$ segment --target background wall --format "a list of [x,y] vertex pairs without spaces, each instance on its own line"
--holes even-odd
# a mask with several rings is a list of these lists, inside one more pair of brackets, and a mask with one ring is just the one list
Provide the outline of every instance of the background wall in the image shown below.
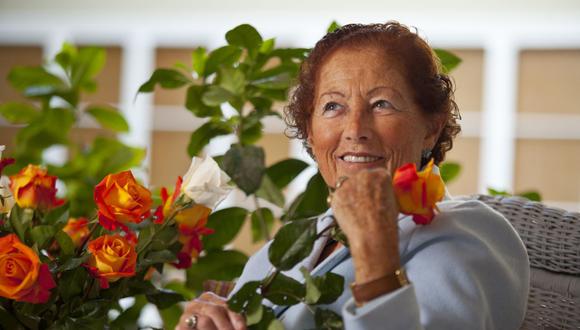
[[[312,47],[332,20],[340,22],[381,22],[392,19],[417,27],[433,46],[447,48],[457,53],[464,61],[453,74],[457,87],[457,98],[463,117],[463,131],[447,159],[463,164],[461,176],[448,188],[455,195],[482,192],[488,187],[518,192],[530,189],[540,190],[546,202],[573,210],[580,210],[580,107],[577,96],[580,91],[580,1],[514,1],[494,0],[479,2],[454,0],[430,1],[313,1],[297,0],[290,2],[253,0],[247,1],[156,1],[0,0],[0,76],[4,77],[13,65],[38,64],[58,51],[63,41],[70,41],[80,45],[99,45],[107,48],[107,65],[99,79],[100,89],[85,100],[118,104],[130,121],[132,132],[122,138],[133,144],[147,147],[149,157],[141,177],[154,186],[172,186],[175,177],[186,171],[189,161],[185,150],[190,132],[202,123],[183,108],[184,90],[156,92],[153,96],[141,96],[133,102],[137,87],[146,80],[155,67],[170,67],[177,62],[189,63],[191,50],[198,46],[214,48],[224,43],[224,33],[239,23],[251,23],[266,37],[277,37],[278,45]],[[268,124],[261,144],[266,148],[268,164],[289,156],[306,158],[299,143],[287,140],[283,134],[284,124],[273,119]],[[17,128],[0,121],[0,143],[10,147]],[[3,78],[0,82],[0,101],[19,99]],[[79,139],[88,139],[100,132],[84,123],[75,133]],[[219,155],[230,143],[227,138],[212,143],[206,152]],[[302,190],[306,176],[289,189],[289,195]],[[47,161],[56,161],[63,155],[58,150],[47,155]],[[242,202],[239,196],[231,199],[227,203]]]

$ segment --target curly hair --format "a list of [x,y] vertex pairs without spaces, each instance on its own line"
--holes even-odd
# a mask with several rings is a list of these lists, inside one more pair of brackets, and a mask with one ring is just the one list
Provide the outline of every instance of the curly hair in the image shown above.
[[408,82],[414,93],[414,100],[424,114],[428,116],[446,116],[446,122],[436,143],[431,152],[436,164],[444,160],[445,153],[452,148],[454,137],[462,130],[457,122],[460,117],[458,106],[454,100],[454,85],[450,77],[443,72],[440,60],[428,44],[418,35],[416,29],[413,33],[408,27],[393,21],[382,24],[349,24],[337,29],[323,37],[315,46],[301,66],[297,83],[290,97],[289,103],[284,109],[287,127],[286,133],[288,137],[302,139],[306,149],[312,157],[312,151],[306,142],[313,109],[315,89],[317,81],[317,76],[326,58],[334,52],[343,47],[362,46],[370,46],[377,47],[385,52],[385,56],[396,59],[401,64]]

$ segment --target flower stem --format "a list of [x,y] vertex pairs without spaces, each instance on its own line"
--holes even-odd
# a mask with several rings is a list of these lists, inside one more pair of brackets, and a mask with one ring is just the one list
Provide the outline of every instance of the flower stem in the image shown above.
[[256,207],[256,213],[258,217],[263,236],[266,240],[266,241],[270,241],[271,237],[268,230],[266,222],[262,212],[262,208],[260,206],[258,199],[256,195],[253,195],[254,202]]
[[[86,245],[94,233],[97,229],[99,224],[98,222],[95,222],[92,226],[87,236],[79,247],[76,254],[78,258],[80,256],[85,249]],[[91,222],[95,220],[97,218],[96,217],[92,219],[91,218]]]

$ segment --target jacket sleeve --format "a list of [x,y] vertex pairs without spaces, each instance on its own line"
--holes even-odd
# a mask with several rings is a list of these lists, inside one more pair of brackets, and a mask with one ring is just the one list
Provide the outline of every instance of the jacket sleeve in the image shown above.
[[524,317],[529,289],[529,264],[526,251],[518,235],[504,217],[478,201],[446,202],[440,204],[441,212],[430,225],[415,227],[409,234],[407,247],[401,254],[401,259],[412,284],[376,298],[358,309],[351,298],[343,305],[342,313],[346,329],[452,329],[519,329]]

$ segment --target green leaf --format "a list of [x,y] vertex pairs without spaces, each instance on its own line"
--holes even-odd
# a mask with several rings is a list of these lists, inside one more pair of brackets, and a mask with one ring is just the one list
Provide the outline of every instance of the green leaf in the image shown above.
[[159,310],[159,312],[163,322],[163,329],[175,329],[183,312],[182,308],[178,305],[174,305],[164,309]]
[[255,193],[257,197],[261,198],[270,202],[282,208],[283,208],[285,203],[285,199],[283,194],[281,190],[273,183],[270,177],[267,174],[263,176],[261,185],[259,189]]
[[80,88],[89,91],[94,91],[96,88],[96,84],[93,79],[101,71],[104,66],[106,58],[106,54],[104,49],[95,47],[86,47],[79,50],[76,57],[73,58],[70,74],[71,82],[73,88]]
[[175,280],[173,281],[168,283],[163,287],[166,289],[179,293],[187,300],[191,300],[195,298],[195,292],[192,291],[187,288],[184,283],[179,280]]
[[256,54],[260,47],[263,41],[262,37],[255,28],[248,24],[242,24],[227,32],[226,35],[226,39],[230,45],[242,47],[247,49],[249,53],[252,57]]
[[340,330],[344,329],[344,324],[341,316],[336,313],[332,311],[327,309],[317,308],[315,312],[315,323],[317,329],[334,330]]
[[522,192],[517,194],[517,195],[525,198],[532,201],[541,202],[542,200],[541,194],[539,192],[535,191],[528,191],[526,192]]
[[116,132],[129,132],[129,126],[127,122],[121,113],[116,109],[112,107],[106,106],[97,106],[93,105],[86,108],[85,112],[89,114],[99,123],[101,127],[110,129]]
[[245,312],[256,296],[260,297],[257,291],[261,284],[261,282],[257,281],[247,281],[228,301],[228,307],[233,311],[237,313],[241,313]]
[[262,137],[263,127],[262,123],[260,121],[256,121],[250,125],[244,125],[240,128],[242,128],[242,132],[240,138],[240,143],[243,145],[250,145],[256,142]]
[[308,182],[305,192],[297,197],[290,207],[288,212],[284,218],[287,220],[297,219],[310,217],[318,215],[324,212],[329,207],[326,200],[328,195],[328,188],[321,174],[317,173]]
[[88,260],[89,256],[89,254],[85,254],[85,255],[78,258],[70,258],[59,266],[57,269],[57,272],[63,272],[75,269],[79,267]]
[[[133,305],[122,312],[110,324],[112,329],[131,329],[136,325],[140,315],[143,308],[147,303],[147,301],[143,295],[136,295],[135,298],[135,302]],[[164,323],[167,329],[173,329],[173,328]]]
[[245,310],[246,324],[247,326],[251,326],[260,322],[263,316],[264,306],[261,305],[262,299],[259,295],[255,295],[251,300]]
[[139,262],[139,266],[141,270],[145,270],[149,266],[160,263],[169,263],[174,261],[177,259],[175,254],[169,250],[165,249],[166,250],[154,251],[148,253],[144,259]]
[[0,324],[6,329],[11,329],[18,330],[25,329],[19,322],[15,316],[10,312],[6,310],[4,306],[0,305]]
[[146,295],[147,300],[152,303],[156,305],[160,309],[164,309],[172,306],[180,302],[185,301],[182,295],[178,293],[167,290],[159,290],[155,293]]
[[75,247],[73,242],[69,235],[64,232],[61,230],[57,232],[55,236],[56,240],[60,247],[62,255],[71,255],[75,252]]
[[192,133],[188,147],[188,153],[190,157],[195,156],[209,143],[212,138],[222,135],[226,135],[232,133],[233,131],[230,125],[226,122],[215,120],[211,120],[201,126]]
[[332,303],[342,295],[344,288],[344,278],[341,276],[331,272],[324,274],[324,275],[313,277],[313,281],[317,288],[321,291],[321,295],[316,303],[319,304],[328,304]]
[[30,209],[24,209],[20,208],[16,203],[11,210],[9,218],[9,222],[14,232],[19,238],[23,242],[25,242],[25,236],[26,228],[30,223],[32,219],[33,215],[33,211]]
[[276,305],[291,306],[299,303],[304,297],[306,291],[304,285],[292,278],[280,273],[278,273],[269,284],[267,288],[263,288],[262,293],[264,297]]
[[488,187],[488,194],[492,196],[512,196],[507,191],[503,190],[498,190],[491,188]]
[[34,243],[38,245],[39,248],[41,248],[54,237],[56,231],[54,227],[50,225],[37,225],[32,228],[30,232],[31,238]]
[[189,110],[197,117],[215,117],[221,115],[221,110],[219,106],[208,106],[202,102],[202,97],[204,93],[207,89],[207,86],[197,85],[190,85],[187,90],[185,107]]
[[144,92],[152,92],[158,83],[162,88],[171,89],[175,89],[183,86],[191,82],[189,78],[185,76],[180,72],[176,70],[170,69],[156,69],[148,81],[141,86],[138,91],[139,93]]
[[192,65],[193,69],[197,74],[199,77],[203,77],[204,75],[205,68],[207,59],[208,58],[207,51],[204,47],[198,47],[192,54]]
[[461,63],[461,59],[454,54],[448,51],[441,49],[434,49],[436,56],[440,59],[443,73],[448,73],[452,71],[454,69]]
[[461,170],[461,165],[457,163],[453,162],[446,162],[442,164],[441,164],[439,168],[440,170],[442,180],[446,183],[448,183],[454,180],[459,174]]
[[216,230],[212,235],[203,236],[202,241],[205,249],[208,250],[220,248],[231,242],[238,234],[248,213],[248,210],[238,207],[231,207],[214,212],[208,217],[207,227]]
[[204,77],[206,77],[213,73],[217,71],[220,65],[227,66],[231,65],[240,59],[243,50],[236,46],[228,45],[216,49],[210,53],[207,59],[205,68]]
[[263,309],[262,318],[259,323],[252,326],[252,329],[257,330],[283,330],[285,329],[283,325],[280,320],[276,319],[275,315],[272,309],[264,306]]
[[224,156],[223,163],[224,170],[232,179],[240,189],[248,195],[252,194],[260,187],[263,175],[265,171],[265,158],[263,149],[261,147],[253,146],[242,146],[238,144],[231,146]]
[[66,86],[60,78],[50,73],[42,67],[30,67],[16,66],[9,71],[8,80],[13,87],[21,91],[27,92],[27,90],[31,90],[39,88],[47,88],[53,91],[64,88]]
[[202,290],[202,285],[204,281],[210,279],[224,281],[231,281],[240,275],[249,257],[238,251],[234,250],[218,251],[220,250],[207,251],[207,254],[198,258],[197,262],[192,265],[186,272],[187,278],[186,282],[188,288],[199,291]]
[[259,53],[266,54],[270,53],[274,48],[275,44],[275,38],[269,38],[271,39],[264,40],[260,47],[259,52]]
[[290,270],[299,262],[308,256],[312,250],[317,234],[316,220],[310,219],[299,219],[291,222],[283,226],[277,233],[268,251],[269,259],[273,266],[281,270]]
[[332,22],[327,29],[327,33],[331,33],[333,32],[341,27],[342,26],[335,21],[332,21]]
[[244,89],[246,81],[244,73],[238,68],[226,67],[221,67],[219,70],[219,82],[220,86],[235,95],[239,95],[243,94]]
[[[264,229],[268,232],[268,236],[272,231],[274,223],[274,216],[272,212],[269,208],[261,208],[254,211],[251,216],[252,228],[252,242],[255,243],[262,240],[266,240],[267,236],[265,236]],[[265,221],[262,224],[262,218]]]
[[[67,300],[75,296],[82,295],[85,285],[90,278],[88,273],[84,267],[77,267],[70,270],[63,272],[59,280],[61,284],[57,288],[59,294],[63,299]],[[62,285],[63,282],[67,285]]]
[[305,299],[305,303],[308,304],[312,305],[317,303],[322,294],[321,294],[320,290],[313,279],[310,273],[305,267],[301,267],[300,270],[304,276],[306,288]]
[[233,96],[231,92],[226,89],[219,86],[212,85],[208,88],[206,92],[204,92],[201,98],[203,103],[208,106],[213,107],[218,106],[229,101]]
[[274,164],[267,168],[266,173],[267,175],[278,189],[283,189],[293,180],[304,170],[310,166],[305,162],[298,159],[285,159]]
[[14,124],[26,124],[36,118],[39,114],[38,110],[33,106],[29,104],[18,102],[8,102],[0,105],[0,115],[6,119],[9,123]]

